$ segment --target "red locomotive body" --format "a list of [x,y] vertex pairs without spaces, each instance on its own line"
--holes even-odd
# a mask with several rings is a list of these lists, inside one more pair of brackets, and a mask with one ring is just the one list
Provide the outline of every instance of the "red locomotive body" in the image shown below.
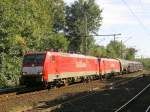
[[98,63],[97,58],[89,56],[87,56],[76,54],[59,53],[55,52],[47,52],[47,55],[45,60],[44,69],[45,78],[48,82],[53,81],[57,79],[62,79],[76,77],[92,75],[98,74]]
[[33,80],[42,82],[52,82],[56,80],[64,80],[70,78],[76,78],[83,77],[94,76],[99,74],[99,70],[98,65],[99,65],[98,60],[96,57],[80,55],[78,54],[73,54],[54,52],[46,52],[44,53],[29,53],[24,56],[23,66],[22,70],[23,74],[22,78],[23,76],[24,83],[28,82],[30,80],[31,80],[30,82],[33,82]]
[[117,73],[121,72],[121,68],[119,60],[106,58],[101,58],[100,61],[100,67],[99,65],[101,75],[104,75],[112,73]]

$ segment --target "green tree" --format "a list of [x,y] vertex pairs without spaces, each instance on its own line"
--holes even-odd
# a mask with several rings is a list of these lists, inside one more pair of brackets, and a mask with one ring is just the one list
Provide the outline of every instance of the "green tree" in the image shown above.
[[126,57],[124,57],[128,60],[132,60],[135,59],[135,53],[138,51],[134,48],[127,48],[126,51]]
[[144,66],[145,69],[149,70],[150,68],[150,58],[142,58],[142,57],[138,59],[135,60],[142,62]]
[[[63,48],[67,49],[68,42],[64,36],[63,34],[55,34],[55,32],[59,32],[61,30],[64,23],[64,19],[63,1],[46,0],[1,0],[0,3],[0,57],[0,71],[1,69],[0,76],[0,80],[2,85],[6,84],[7,80],[11,80],[16,82],[20,73],[22,58],[22,57],[26,51],[33,50],[40,50],[42,51],[46,49],[52,49],[50,48],[59,49]],[[59,12],[63,14],[59,15]]]
[[42,39],[41,46],[42,49],[50,49],[48,50],[52,49],[56,51],[60,50],[60,49],[64,51],[67,51],[68,50],[68,46],[69,42],[67,40],[64,36],[63,34],[51,34],[51,36],[46,36],[46,37]]
[[90,39],[94,37],[92,37],[88,36],[91,34],[98,31],[98,30],[101,25],[102,18],[101,15],[102,10],[99,7],[95,2],[95,0],[86,0],[88,1],[82,0],[77,0],[79,1],[75,1],[71,6],[66,6],[66,21],[65,32],[67,36],[69,41],[70,41],[69,48],[70,50],[77,51],[81,51],[83,53],[85,49],[84,49],[86,45],[85,44],[86,42],[84,41],[87,41],[87,48],[89,48],[90,44],[93,44],[94,39]]
[[104,46],[96,45],[92,47],[91,50],[90,49],[88,54],[91,55],[98,57],[107,57],[107,51],[105,47]]
[[123,53],[126,48],[126,46],[120,42],[118,41],[113,42],[115,41],[111,41],[107,46],[107,54],[109,57],[116,58],[123,58]]
[[109,57],[116,58],[123,58],[129,60],[134,60],[135,58],[135,53],[138,51],[134,48],[128,48],[122,43],[118,41],[113,42],[115,41],[111,41],[107,46],[107,54]]
[[59,31],[63,31],[64,30],[65,22],[65,8],[64,1],[62,0],[53,0],[54,4],[53,2],[54,6],[53,4],[53,10],[52,8],[53,12],[54,15],[53,16],[53,31],[58,33]]

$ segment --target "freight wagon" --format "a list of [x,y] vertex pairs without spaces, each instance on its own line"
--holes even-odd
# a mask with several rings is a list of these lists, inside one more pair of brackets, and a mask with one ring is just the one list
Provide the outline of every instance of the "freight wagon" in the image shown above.
[[138,71],[143,70],[143,64],[140,62],[134,61],[130,61],[121,59],[117,59],[119,60],[121,65],[121,69],[122,73],[129,73]]

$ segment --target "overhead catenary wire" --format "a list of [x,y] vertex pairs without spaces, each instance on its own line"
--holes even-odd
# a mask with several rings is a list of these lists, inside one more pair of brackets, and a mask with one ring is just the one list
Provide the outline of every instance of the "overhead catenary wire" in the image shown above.
[[125,43],[129,41],[129,40],[133,38],[134,37],[128,37],[127,39],[122,42]]
[[139,18],[134,12],[131,8],[127,3],[125,0],[121,0],[128,9],[133,16],[141,27],[147,34],[149,37],[150,35],[150,33],[147,29],[143,23]]
[[139,4],[142,10],[144,10],[144,8],[143,4],[141,0],[139,0]]

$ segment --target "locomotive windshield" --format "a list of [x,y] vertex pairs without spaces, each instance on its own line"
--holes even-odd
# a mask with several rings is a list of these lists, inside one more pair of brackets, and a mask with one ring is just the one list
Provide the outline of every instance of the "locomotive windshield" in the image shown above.
[[31,64],[29,63],[33,64],[31,63],[38,64],[43,64],[45,58],[45,54],[28,54],[30,55],[25,55],[24,58],[23,63],[26,64]]

